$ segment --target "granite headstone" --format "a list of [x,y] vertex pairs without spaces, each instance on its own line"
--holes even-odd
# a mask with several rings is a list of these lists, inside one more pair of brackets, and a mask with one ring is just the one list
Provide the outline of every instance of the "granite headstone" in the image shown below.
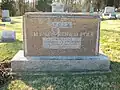
[[38,12],[34,13],[26,13],[24,17],[24,29],[23,27],[24,32],[23,34],[24,38],[25,56],[91,56],[98,55],[99,53],[99,36],[100,20],[98,15],[81,14],[73,13],[43,13]]
[[107,71],[109,70],[110,63],[109,58],[99,51],[100,23],[100,19],[98,15],[92,14],[88,14],[68,13],[63,13],[65,12],[60,13],[46,12],[42,13],[38,12],[29,12],[24,15],[23,20],[23,36],[24,50],[20,50],[13,58],[11,61],[11,67],[13,72],[17,72],[19,71],[23,72],[50,71],[94,71],[102,70]]

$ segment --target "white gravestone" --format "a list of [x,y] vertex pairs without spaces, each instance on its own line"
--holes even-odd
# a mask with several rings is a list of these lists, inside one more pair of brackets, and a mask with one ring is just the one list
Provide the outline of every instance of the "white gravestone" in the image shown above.
[[2,10],[2,16],[3,18],[7,18],[10,17],[9,12],[9,10]]
[[53,2],[52,5],[52,12],[64,12],[64,4],[60,2]]
[[105,9],[104,13],[114,13],[115,12],[115,8],[113,7],[105,7]]
[[2,10],[2,22],[10,22],[11,20],[9,10]]
[[11,31],[5,30],[6,31],[2,31],[2,33],[1,38],[2,42],[8,42],[15,41],[16,37],[16,35],[15,31]]

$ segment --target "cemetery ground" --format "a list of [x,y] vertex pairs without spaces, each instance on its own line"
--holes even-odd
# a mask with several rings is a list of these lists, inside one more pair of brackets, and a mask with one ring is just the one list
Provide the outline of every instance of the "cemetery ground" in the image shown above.
[[[105,20],[101,22],[101,34],[100,47],[105,54],[110,57],[111,63],[111,72],[105,73],[87,74],[77,74],[73,75],[72,73],[66,72],[58,72],[54,73],[50,72],[46,73],[40,73],[40,75],[34,75],[36,76],[28,75],[24,75],[21,77],[16,77],[12,80],[11,80],[7,83],[5,85],[1,86],[0,90],[41,90],[120,90],[120,20]],[[13,17],[12,19],[14,22],[12,24],[8,23],[6,23],[6,29],[9,30],[15,30],[17,35],[17,39],[16,42],[8,43],[0,43],[0,62],[10,62],[10,61],[14,55],[18,52],[18,50],[22,49],[22,43],[23,45],[22,38],[22,17]],[[0,31],[2,28],[4,27],[0,27]],[[2,23],[1,21],[0,23]]]

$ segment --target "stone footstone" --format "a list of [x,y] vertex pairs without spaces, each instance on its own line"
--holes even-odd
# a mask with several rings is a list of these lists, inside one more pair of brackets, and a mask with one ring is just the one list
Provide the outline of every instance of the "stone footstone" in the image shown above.
[[4,42],[14,42],[16,39],[16,32],[14,31],[4,30],[3,32],[2,30],[1,41]]
[[2,22],[11,22],[11,18],[9,17],[4,17],[3,19],[2,17]]
[[14,72],[21,72],[22,70],[22,72],[26,71],[24,72],[46,71],[109,71],[110,63],[110,61],[108,57],[106,56],[101,52],[100,53],[98,56],[43,56],[25,57],[24,55],[24,51],[22,50],[20,50],[13,58],[11,61],[11,65],[13,73]]

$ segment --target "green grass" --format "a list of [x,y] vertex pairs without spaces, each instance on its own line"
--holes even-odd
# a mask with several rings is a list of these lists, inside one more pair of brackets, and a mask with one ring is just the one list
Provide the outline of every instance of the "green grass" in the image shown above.
[[[11,60],[13,56],[17,53],[18,50],[22,49],[22,17],[13,17],[12,19],[14,23],[14,24],[7,23],[3,23],[6,24],[6,27],[2,27],[1,25],[0,29],[0,33],[2,30],[15,30],[16,32],[16,40],[17,38],[16,42],[10,43],[0,43],[0,61],[2,62],[6,62]],[[2,23],[1,21],[0,24]]]
[[[66,73],[47,73],[39,75],[34,76],[30,75],[26,76],[26,75],[11,81],[7,85],[3,87],[3,90],[120,90],[120,50],[120,20],[107,20],[101,22],[101,35],[100,46],[103,52],[110,58],[111,62],[111,73],[97,74],[78,75],[73,75],[70,73],[64,72]],[[7,27],[11,29],[14,28],[15,31],[16,29],[17,35],[17,41],[13,43],[1,43],[0,46],[1,55],[0,53],[1,62],[2,61],[10,60],[15,54],[18,50],[22,48],[22,36],[21,31],[22,33],[21,26],[21,18],[21,17],[14,18],[15,21],[19,21],[18,22],[13,25],[8,24]]]
[[103,21],[101,25],[101,47],[104,53],[108,55],[110,57],[111,61],[115,61],[120,62],[120,20],[109,20],[107,21]]

